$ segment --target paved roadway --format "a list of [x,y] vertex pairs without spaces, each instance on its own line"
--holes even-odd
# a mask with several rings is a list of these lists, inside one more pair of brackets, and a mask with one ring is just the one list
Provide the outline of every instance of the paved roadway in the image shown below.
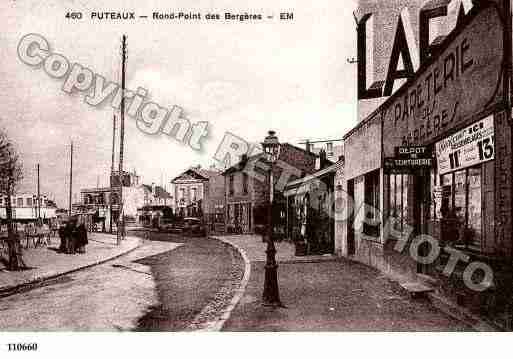
[[195,317],[213,298],[230,274],[234,266],[241,266],[240,259],[235,257],[232,250],[221,242],[205,238],[187,238],[170,234],[150,233],[149,238],[142,247],[116,260],[69,275],[64,276],[33,290],[0,299],[0,331],[77,330],[82,331],[97,330],[144,330],[177,331],[186,329]]

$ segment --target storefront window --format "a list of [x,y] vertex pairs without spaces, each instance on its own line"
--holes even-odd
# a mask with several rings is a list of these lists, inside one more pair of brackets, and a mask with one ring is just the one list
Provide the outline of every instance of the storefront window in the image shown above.
[[396,175],[390,175],[389,178],[390,188],[389,192],[390,196],[390,204],[389,202],[390,214],[388,214],[392,217],[397,217],[396,206],[395,193],[396,195],[396,183],[395,181]]
[[402,231],[407,222],[408,212],[408,188],[410,180],[409,176],[405,174],[392,174],[388,177],[390,178],[390,186],[389,190],[390,196],[390,216],[396,219],[395,224],[395,229]]
[[408,190],[411,182],[411,176],[407,175],[402,175],[402,184],[401,188],[402,196],[401,204],[402,208],[402,212],[401,216],[403,229],[408,220]]
[[470,241],[472,246],[480,246],[482,235],[482,226],[481,205],[482,201],[481,194],[481,168],[470,168],[468,175],[468,222]]
[[443,176],[441,181],[442,185],[442,198],[440,210],[440,218],[447,218],[452,211],[453,207],[452,196],[453,187],[452,189],[453,179],[453,174],[448,174]]
[[460,223],[465,223],[466,210],[467,206],[466,197],[466,183],[465,179],[466,175],[465,170],[461,171],[455,172],[454,177],[454,214]]
[[450,236],[445,239],[472,249],[480,250],[482,237],[482,229],[481,166],[477,166],[441,176],[443,191],[441,212],[442,218],[446,223],[447,227],[451,227]]

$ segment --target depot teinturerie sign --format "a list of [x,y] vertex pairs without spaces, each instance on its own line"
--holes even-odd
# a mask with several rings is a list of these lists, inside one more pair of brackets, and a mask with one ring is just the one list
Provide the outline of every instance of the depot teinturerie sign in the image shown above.
[[439,174],[443,174],[475,165],[494,159],[494,136],[493,115],[482,120],[457,132],[449,137],[436,143],[435,148]]

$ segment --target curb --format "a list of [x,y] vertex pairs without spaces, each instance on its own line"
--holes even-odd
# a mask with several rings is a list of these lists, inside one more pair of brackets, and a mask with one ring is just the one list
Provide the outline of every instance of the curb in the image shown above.
[[245,268],[243,277],[240,283],[239,288],[235,290],[235,294],[228,305],[220,314],[217,320],[210,321],[202,325],[200,329],[193,330],[197,332],[205,331],[216,332],[221,331],[225,323],[230,317],[232,312],[235,308],[244,294],[250,277],[251,269],[251,265],[246,253],[243,249],[227,240],[220,238],[212,237],[208,237],[212,239],[217,240],[228,245],[232,247],[237,251],[238,251],[242,258],[243,259]]
[[135,250],[140,247],[143,243],[143,239],[136,237],[130,237],[133,238],[137,238],[138,242],[134,247],[124,252],[105,258],[101,259],[89,264],[76,268],[69,270],[63,272],[40,276],[26,282],[20,284],[9,286],[0,287],[0,298],[8,297],[9,296],[20,293],[30,290],[35,289],[42,286],[47,282],[62,276],[66,275],[86,269],[99,265],[118,258],[127,254]]

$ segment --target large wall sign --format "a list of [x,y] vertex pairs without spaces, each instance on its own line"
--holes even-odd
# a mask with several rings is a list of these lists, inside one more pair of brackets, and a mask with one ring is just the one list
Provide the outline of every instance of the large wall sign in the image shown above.
[[360,124],[354,129],[344,138],[345,158],[345,165],[344,174],[347,179],[351,179],[381,167],[381,118],[378,114],[373,117]]
[[489,6],[469,16],[467,24],[457,30],[450,38],[450,45],[438,54],[434,62],[420,70],[413,81],[405,85],[383,105],[384,125],[383,131],[385,156],[392,157],[396,146],[410,144],[428,144],[441,137],[451,129],[467,121],[500,98],[498,94],[503,56],[503,27],[496,7]]
[[436,143],[435,147],[439,174],[443,174],[491,160],[495,159],[494,142],[494,135],[493,116],[490,116],[462,130],[443,140]]

